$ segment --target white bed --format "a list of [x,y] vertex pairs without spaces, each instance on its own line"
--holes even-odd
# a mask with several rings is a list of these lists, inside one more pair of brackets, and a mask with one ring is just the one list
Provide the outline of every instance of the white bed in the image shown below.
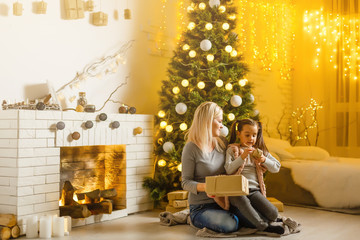
[[360,209],[360,159],[356,158],[351,158],[335,157],[329,156],[329,153],[322,148],[310,146],[298,147],[293,147],[286,141],[270,138],[265,138],[265,142],[271,154],[280,160],[282,167],[279,173],[275,174],[267,174],[265,177],[269,196],[277,198],[285,203],[294,203],[304,205],[310,205],[333,209]]

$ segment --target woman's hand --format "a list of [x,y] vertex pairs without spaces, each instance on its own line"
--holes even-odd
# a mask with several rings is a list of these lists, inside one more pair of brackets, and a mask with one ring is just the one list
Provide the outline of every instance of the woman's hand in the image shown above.
[[205,192],[206,187],[206,183],[198,183],[197,186],[197,191],[200,192]]

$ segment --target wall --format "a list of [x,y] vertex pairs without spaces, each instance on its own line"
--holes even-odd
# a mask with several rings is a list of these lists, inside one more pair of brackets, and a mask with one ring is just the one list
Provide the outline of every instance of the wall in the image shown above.
[[[161,17],[160,12],[162,2],[155,0],[132,0],[128,1],[116,0],[101,1],[101,10],[109,15],[108,26],[101,27],[90,24],[89,12],[85,12],[85,19],[67,20],[62,19],[61,9],[63,2],[59,0],[48,0],[47,14],[43,15],[33,13],[33,1],[22,1],[24,10],[22,16],[14,16],[12,12],[12,5],[14,1],[0,0],[0,27],[1,31],[0,46],[0,77],[1,85],[0,92],[1,100],[7,100],[19,102],[27,99],[42,98],[47,92],[46,81],[50,82],[55,90],[74,79],[77,73],[83,71],[84,67],[114,53],[125,43],[130,40],[136,40],[127,55],[127,64],[119,66],[116,73],[103,75],[100,79],[96,77],[87,79],[73,92],[86,91],[88,102],[100,108],[109,96],[124,80],[126,76],[130,76],[128,83],[117,91],[111,98],[137,108],[137,113],[155,113],[157,109],[157,91],[160,87],[161,80],[165,78],[168,58],[161,57],[149,54],[148,49],[153,43],[146,38],[148,34],[144,29],[151,24],[156,26],[160,24]],[[107,112],[117,112],[120,104],[109,102],[103,110]],[[124,8],[130,8],[132,16],[132,20],[124,20],[123,13]],[[94,11],[100,11],[100,1],[94,1],[96,5]],[[114,9],[119,11],[119,20],[114,20]],[[156,33],[160,28],[153,28]],[[172,11],[176,8],[167,8]],[[170,1],[171,5],[176,1]]]

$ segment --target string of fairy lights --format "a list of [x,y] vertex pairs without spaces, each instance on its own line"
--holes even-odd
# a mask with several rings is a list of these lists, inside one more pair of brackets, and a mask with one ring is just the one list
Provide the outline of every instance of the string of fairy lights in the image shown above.
[[[289,128],[292,144],[295,145],[298,141],[303,140],[307,141],[310,145],[311,145],[309,141],[309,132],[316,128],[318,132],[318,125],[317,116],[318,110],[322,109],[324,107],[323,106],[319,104],[313,99],[311,99],[310,102],[309,106],[305,107],[297,108],[292,114],[292,120],[290,125]],[[316,138],[315,142],[317,142],[318,134],[315,134]]]
[[272,71],[277,65],[282,80],[290,80],[293,67],[293,49],[295,37],[295,12],[294,5],[291,0],[273,0],[275,1],[262,0],[254,1],[242,0],[237,1],[239,12],[238,11],[239,22],[237,31],[239,34],[240,43],[242,51],[241,53],[244,57],[245,61],[250,64],[258,64],[265,71]]
[[358,16],[354,14],[335,14],[331,13],[325,14],[323,8],[319,10],[309,11],[305,11],[303,19],[304,23],[304,29],[312,38],[315,45],[315,52],[314,67],[319,69],[320,63],[320,57],[324,56],[328,57],[327,61],[345,78],[353,80],[357,80],[359,78],[360,70],[360,32],[359,27],[360,25]]

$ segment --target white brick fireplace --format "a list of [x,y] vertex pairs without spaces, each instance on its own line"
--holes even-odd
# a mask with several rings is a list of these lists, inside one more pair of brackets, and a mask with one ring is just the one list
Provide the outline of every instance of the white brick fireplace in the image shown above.
[[[153,167],[152,147],[153,137],[153,115],[129,114],[108,114],[106,121],[100,121],[97,116],[101,113],[86,113],[51,111],[17,110],[0,111],[0,213],[11,213],[17,215],[18,223],[23,232],[27,217],[59,214],[60,164],[60,147],[67,146],[112,145],[126,144],[126,208],[122,210],[116,210],[111,214],[94,215],[84,219],[73,219],[73,225],[77,226],[124,217],[131,213],[152,209],[153,205],[146,190],[142,188],[143,177],[152,175]],[[84,123],[89,120],[95,124],[91,129],[84,128]],[[66,127],[62,130],[56,129],[56,124],[60,121],[64,122]],[[81,137],[77,140],[73,140],[70,135],[74,132],[79,132]],[[110,127],[113,121],[120,121],[120,127],[115,129]],[[134,130],[137,126],[143,129],[141,134],[134,135]]]

